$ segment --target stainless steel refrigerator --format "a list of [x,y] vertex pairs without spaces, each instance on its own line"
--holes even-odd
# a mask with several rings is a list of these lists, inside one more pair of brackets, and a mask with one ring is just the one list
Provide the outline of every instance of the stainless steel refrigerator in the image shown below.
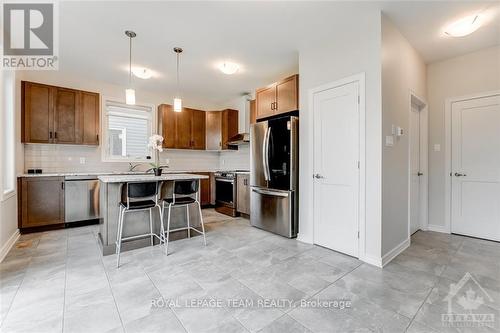
[[252,124],[250,132],[250,158],[251,168],[250,183],[251,187],[250,204],[250,217],[251,225],[289,238],[296,237],[298,230],[298,117],[292,116],[286,116]]

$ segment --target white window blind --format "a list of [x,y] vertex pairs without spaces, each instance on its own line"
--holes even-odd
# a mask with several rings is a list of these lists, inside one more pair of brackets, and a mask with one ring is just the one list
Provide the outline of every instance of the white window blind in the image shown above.
[[133,105],[128,105],[110,101],[106,101],[106,159],[109,160],[125,160],[132,161],[145,160],[150,155],[150,151],[147,146],[149,137],[151,136],[152,116],[152,108],[143,106]]

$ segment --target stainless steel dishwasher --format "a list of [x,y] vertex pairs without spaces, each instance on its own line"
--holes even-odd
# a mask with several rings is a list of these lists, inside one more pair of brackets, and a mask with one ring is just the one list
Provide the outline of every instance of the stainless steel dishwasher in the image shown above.
[[99,187],[100,189],[99,181],[96,176],[65,176],[65,222],[70,223],[96,219],[100,218],[99,199]]

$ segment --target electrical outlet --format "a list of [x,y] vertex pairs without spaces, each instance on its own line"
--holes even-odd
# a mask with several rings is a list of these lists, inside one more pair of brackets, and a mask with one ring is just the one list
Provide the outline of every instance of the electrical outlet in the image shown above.
[[441,145],[439,144],[434,144],[434,151],[436,152],[440,152],[441,150]]
[[86,158],[84,157],[80,157],[80,164],[85,164],[86,162]]
[[169,158],[165,158],[165,160],[164,160],[166,165],[169,165],[170,161]]

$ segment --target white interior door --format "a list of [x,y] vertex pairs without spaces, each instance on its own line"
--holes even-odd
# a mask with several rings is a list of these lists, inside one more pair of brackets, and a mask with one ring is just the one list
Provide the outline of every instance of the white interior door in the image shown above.
[[500,241],[500,95],[487,97],[452,103],[452,162],[451,231],[454,233]]
[[354,82],[313,94],[314,140],[314,243],[353,256],[358,256],[358,212],[359,190],[359,171],[358,167],[359,151],[359,82]]
[[410,163],[410,182],[409,207],[410,211],[409,215],[410,221],[410,235],[420,229],[420,210],[421,206],[420,197],[421,197],[420,190],[421,192],[420,180],[422,175],[421,171],[420,150],[420,121],[421,107],[412,102],[411,106],[410,119]]

